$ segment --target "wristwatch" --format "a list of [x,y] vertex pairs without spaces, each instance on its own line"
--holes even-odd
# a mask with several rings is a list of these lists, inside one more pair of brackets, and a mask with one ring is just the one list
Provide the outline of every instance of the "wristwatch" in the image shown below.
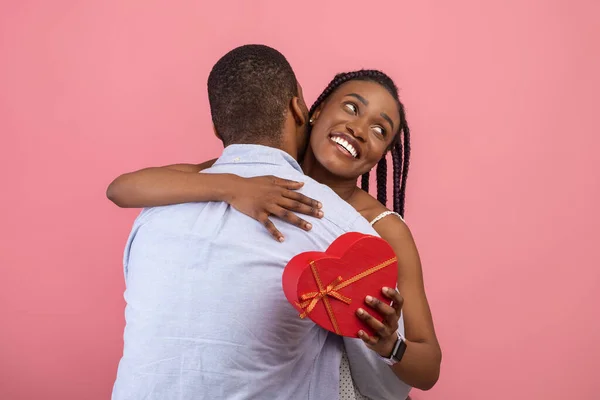
[[391,366],[401,361],[402,358],[405,352],[407,347],[406,340],[398,331],[397,334],[398,337],[390,356],[386,357],[380,356],[385,363]]

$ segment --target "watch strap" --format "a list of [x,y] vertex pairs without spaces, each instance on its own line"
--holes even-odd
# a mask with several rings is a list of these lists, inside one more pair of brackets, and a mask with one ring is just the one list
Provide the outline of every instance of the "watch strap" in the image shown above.
[[395,344],[389,357],[384,357],[380,356],[383,360],[387,364],[391,366],[401,361],[402,358],[405,352],[407,347],[406,340],[398,331],[397,334],[397,340]]

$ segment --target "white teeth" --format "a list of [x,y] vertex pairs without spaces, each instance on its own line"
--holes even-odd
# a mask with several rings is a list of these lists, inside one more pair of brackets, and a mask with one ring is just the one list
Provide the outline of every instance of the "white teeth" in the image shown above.
[[343,138],[335,136],[334,136],[330,138],[332,139],[331,140],[345,148],[354,158],[356,158],[358,154],[355,148]]

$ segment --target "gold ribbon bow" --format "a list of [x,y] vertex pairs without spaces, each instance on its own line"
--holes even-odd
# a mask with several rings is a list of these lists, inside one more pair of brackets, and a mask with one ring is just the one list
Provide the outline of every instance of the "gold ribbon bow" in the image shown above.
[[318,302],[322,300],[333,326],[335,333],[340,334],[339,327],[329,301],[329,296],[337,299],[347,304],[351,303],[352,299],[341,294],[338,291],[343,288],[396,262],[398,258],[394,257],[382,263],[368,269],[346,280],[339,276],[327,286],[324,286],[314,261],[310,261],[311,270],[317,284],[318,291],[305,293],[300,296],[302,303],[295,303],[305,311],[300,314],[300,318],[305,318],[316,306]]

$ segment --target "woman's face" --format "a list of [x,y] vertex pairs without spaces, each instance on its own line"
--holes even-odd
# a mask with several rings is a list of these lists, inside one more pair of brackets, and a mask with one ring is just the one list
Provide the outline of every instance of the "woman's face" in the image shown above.
[[380,160],[391,144],[398,131],[400,121],[397,105],[391,94],[382,86],[375,82],[354,80],[345,83],[335,90],[323,104],[313,115],[313,124],[310,142],[314,155],[318,162],[332,174],[344,178],[355,179],[371,169]]

